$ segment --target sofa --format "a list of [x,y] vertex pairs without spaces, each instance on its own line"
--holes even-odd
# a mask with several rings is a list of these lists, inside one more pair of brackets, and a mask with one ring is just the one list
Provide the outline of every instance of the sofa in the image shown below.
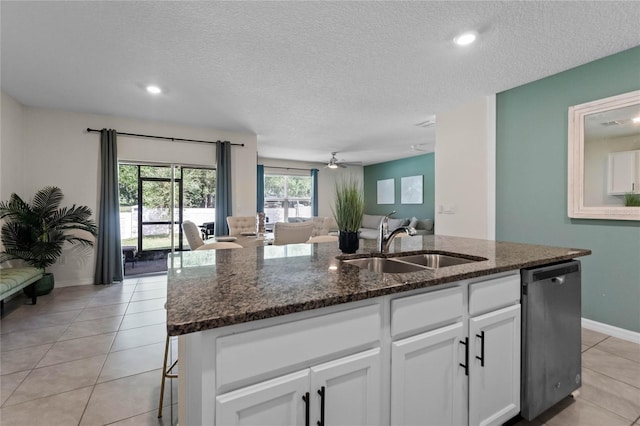
[[327,235],[332,231],[337,231],[337,225],[332,217],[289,217],[288,220],[289,223],[294,223],[312,221],[313,223],[313,228],[311,236],[312,237]]
[[[392,231],[402,226],[410,226],[416,229],[416,235],[426,235],[434,233],[434,223],[433,219],[419,219],[415,217],[410,218],[389,218],[388,223],[388,230]],[[372,215],[364,214],[360,230],[359,231],[361,239],[377,239],[379,234],[379,227],[383,217],[382,215]]]

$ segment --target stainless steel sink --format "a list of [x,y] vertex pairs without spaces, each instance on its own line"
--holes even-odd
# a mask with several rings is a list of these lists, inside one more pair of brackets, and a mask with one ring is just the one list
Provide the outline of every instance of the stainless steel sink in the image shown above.
[[422,253],[420,254],[391,256],[393,257],[370,257],[351,259],[342,259],[342,262],[358,267],[362,269],[367,269],[379,273],[403,273],[423,271],[429,269],[435,269],[486,260],[487,259],[463,255],[457,256],[453,254],[433,253]]
[[422,271],[426,268],[419,265],[398,261],[392,258],[369,257],[367,258],[363,258],[343,260],[343,262],[356,266],[362,269],[367,269],[379,273],[402,273]]
[[396,259],[413,264],[425,266],[425,267],[434,269],[444,267],[462,264],[476,262],[477,260],[466,258],[442,254],[418,254],[420,255],[403,256],[396,258]]

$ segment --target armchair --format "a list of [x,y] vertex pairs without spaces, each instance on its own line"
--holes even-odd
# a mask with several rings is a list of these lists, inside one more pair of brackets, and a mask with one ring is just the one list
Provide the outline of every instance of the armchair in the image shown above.
[[229,229],[229,236],[238,236],[245,232],[256,232],[256,218],[253,216],[227,216],[227,222]]

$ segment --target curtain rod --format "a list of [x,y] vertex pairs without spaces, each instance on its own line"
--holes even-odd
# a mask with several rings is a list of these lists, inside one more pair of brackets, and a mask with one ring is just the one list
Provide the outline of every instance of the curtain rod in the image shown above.
[[[166,140],[176,141],[191,142],[215,144],[223,142],[219,140],[217,141],[210,141],[190,139],[179,138],[159,136],[121,132],[116,132],[117,135],[131,136],[136,137],[157,139]],[[101,130],[88,128],[87,128],[87,132],[101,133]],[[244,147],[245,146],[242,142],[241,144],[235,143],[231,143],[231,145],[236,146],[240,146]]]
[[313,168],[306,169],[304,168],[282,167],[263,165],[266,168],[275,169],[294,170],[311,171]]

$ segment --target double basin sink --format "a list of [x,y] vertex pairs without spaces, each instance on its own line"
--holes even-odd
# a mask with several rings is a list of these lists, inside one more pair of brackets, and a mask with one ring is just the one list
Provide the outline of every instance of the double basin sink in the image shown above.
[[432,269],[436,269],[451,266],[488,260],[484,258],[460,254],[426,251],[418,254],[409,254],[405,255],[401,254],[391,257],[387,255],[374,255],[370,257],[363,257],[351,259],[342,259],[341,262],[379,273],[402,273],[417,272]]

